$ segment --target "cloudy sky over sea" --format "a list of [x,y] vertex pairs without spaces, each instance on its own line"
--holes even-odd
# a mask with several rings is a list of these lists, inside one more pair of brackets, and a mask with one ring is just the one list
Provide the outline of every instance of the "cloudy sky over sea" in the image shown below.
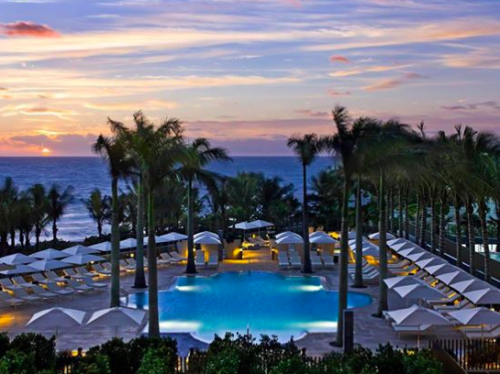
[[68,155],[90,155],[89,146],[99,133],[108,131],[106,117],[128,122],[134,110],[143,109],[152,120],[159,121],[167,115],[183,119],[188,137],[204,136],[229,148],[233,155],[288,155],[285,140],[290,134],[310,132],[326,133],[334,131],[329,112],[335,104],[346,105],[354,116],[368,115],[383,118],[397,117],[411,124],[425,120],[429,130],[443,129],[451,131],[456,123],[470,124],[477,128],[494,131],[500,128],[500,8],[497,0],[95,0],[0,0],[0,156]]

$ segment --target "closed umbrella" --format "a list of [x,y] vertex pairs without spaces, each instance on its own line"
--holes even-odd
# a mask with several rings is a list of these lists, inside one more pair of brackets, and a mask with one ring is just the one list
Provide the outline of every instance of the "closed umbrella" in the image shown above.
[[137,327],[142,324],[146,316],[146,312],[142,310],[118,307],[101,310],[94,312],[85,326],[92,326],[111,327],[115,329],[115,334],[117,337],[119,328],[130,327]]
[[[100,252],[111,252],[112,248],[112,246],[111,242],[107,241],[105,242],[104,242],[96,244],[89,246],[89,248],[94,249],[95,249]],[[94,253],[96,253],[95,251]]]
[[27,256],[23,254],[18,253],[6,256],[0,258],[0,263],[9,265],[13,265],[26,264],[36,261],[37,261],[37,258],[31,256]]
[[436,276],[437,279],[441,282],[448,286],[454,283],[456,283],[462,281],[474,279],[475,278],[471,275],[463,271],[459,270],[454,271]]
[[58,328],[67,328],[82,325],[86,313],[79,310],[56,307],[49,309],[43,310],[34,314],[26,326],[37,329],[44,328],[56,328],[56,338],[58,337]]
[[189,237],[186,235],[174,232],[173,232],[159,237],[162,238],[169,242],[179,241],[187,239]]
[[68,263],[56,260],[46,259],[42,260],[41,260],[31,263],[29,266],[38,270],[39,271],[46,271],[55,270],[67,267],[70,265]]
[[55,260],[70,256],[70,255],[61,251],[51,248],[33,253],[31,256],[41,260],[45,259],[49,260],[53,259]]
[[86,254],[82,255],[77,255],[65,258],[60,261],[70,264],[83,265],[93,262],[100,262],[106,260],[103,257],[89,254]]
[[437,326],[442,325],[451,325],[451,322],[438,312],[433,310],[421,307],[422,306],[413,305],[412,307],[404,309],[388,312],[388,315],[394,320],[397,325],[406,326],[413,326],[417,327],[418,335],[417,342],[419,348],[420,345],[420,333],[422,326],[429,325]]
[[77,245],[66,249],[61,252],[63,252],[71,256],[80,255],[92,254],[100,252],[96,249],[87,247],[81,245]]
[[415,277],[411,276],[400,276],[398,277],[388,278],[383,281],[387,285],[388,289],[392,289],[396,287],[408,286],[410,285],[421,284],[425,283],[423,281]]

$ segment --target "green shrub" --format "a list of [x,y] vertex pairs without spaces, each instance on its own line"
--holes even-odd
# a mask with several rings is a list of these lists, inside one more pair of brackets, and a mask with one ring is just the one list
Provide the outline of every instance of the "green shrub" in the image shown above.
[[0,333],[0,358],[2,358],[7,352],[10,348],[10,340],[7,334],[5,333]]
[[30,353],[28,354],[18,351],[8,351],[0,360],[0,374],[33,374],[37,372],[35,365],[34,355]]
[[73,369],[72,374],[111,374],[110,362],[107,356],[100,354],[95,354],[80,359]]
[[119,338],[114,338],[99,346],[92,347],[87,351],[87,356],[90,360],[94,356],[99,356],[101,355],[107,357],[110,369],[112,374],[135,374],[131,367],[131,357],[128,344]]
[[33,354],[34,364],[36,371],[50,370],[54,370],[56,365],[56,360],[55,337],[48,339],[41,334],[29,333],[24,333],[15,337],[10,344],[10,351],[29,352]]
[[171,359],[171,353],[165,346],[160,348],[150,348],[143,357],[142,363],[136,374],[175,374],[175,369],[171,367],[169,362]]

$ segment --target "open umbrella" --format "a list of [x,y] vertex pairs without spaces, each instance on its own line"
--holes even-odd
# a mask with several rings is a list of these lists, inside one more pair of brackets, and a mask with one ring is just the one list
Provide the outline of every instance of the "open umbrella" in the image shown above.
[[103,257],[89,254],[86,254],[82,255],[77,255],[65,258],[60,261],[70,264],[83,265],[93,262],[100,262],[106,260]]
[[282,232],[276,235],[275,238],[278,239],[285,236],[294,235],[299,237],[302,238],[299,234],[289,231],[284,231],[286,232]]
[[485,289],[473,291],[464,292],[463,296],[469,300],[474,304],[479,305],[496,305],[500,304],[500,291],[496,289],[489,288]]
[[68,263],[56,260],[50,259],[43,259],[45,260],[41,260],[31,263],[29,266],[38,270],[39,271],[47,271],[59,269],[64,268],[70,266]]
[[426,267],[425,270],[428,274],[435,276],[437,276],[441,274],[445,274],[455,270],[456,269],[454,266],[444,263],[440,264],[439,264]]
[[256,228],[260,228],[271,227],[275,225],[273,223],[262,220],[256,220],[249,223],[254,224]]
[[[111,242],[107,241],[105,242],[103,242],[89,246],[89,248],[94,249],[95,249],[100,252],[111,252],[112,248],[112,246]],[[94,253],[96,253],[95,251]]]
[[418,248],[418,246],[413,243],[409,242],[403,242],[394,245],[390,248],[399,253],[400,252],[403,250],[407,249]]
[[279,237],[276,241],[277,244],[288,244],[286,245],[293,244],[303,244],[303,238],[300,236],[296,234],[289,234],[291,235],[286,235]]
[[425,253],[424,250],[421,249],[417,247],[412,247],[414,248],[405,249],[398,252],[398,255],[404,258],[408,258],[411,255],[413,255],[421,253]]
[[93,326],[110,327],[115,328],[115,334],[117,337],[119,328],[130,327],[137,327],[142,324],[146,316],[146,312],[142,310],[118,307],[101,310],[94,312],[85,326]]
[[174,232],[172,232],[165,235],[159,237],[169,242],[171,242],[184,240],[188,238],[188,236],[186,235]]
[[[376,232],[378,233],[373,233],[368,236],[370,240],[379,240],[380,238],[380,232]],[[397,238],[393,235],[389,233],[386,233],[386,239],[388,240],[392,240]]]
[[387,241],[387,245],[391,248],[395,245],[399,243],[402,243],[409,242],[409,240],[402,238],[397,238],[395,239],[389,240]]
[[246,236],[246,232],[247,230],[258,229],[258,227],[254,224],[250,222],[246,221],[238,223],[230,227],[234,227],[236,229],[243,230],[243,237],[245,240]]
[[491,285],[483,281],[482,281],[475,278],[467,280],[453,283],[449,286],[456,291],[461,294],[463,294],[466,292],[475,291],[479,290],[490,289]]
[[0,271],[0,274],[7,275],[7,276],[16,275],[22,274],[35,273],[39,272],[39,270],[27,265],[19,264],[12,268],[6,270]]
[[425,283],[423,281],[415,277],[411,276],[400,276],[398,277],[388,278],[383,281],[387,285],[388,289],[392,289],[396,287],[408,286],[410,285],[421,284]]
[[198,233],[194,235],[194,239],[195,238],[203,236],[211,236],[216,238],[219,239],[219,235],[216,234],[216,233],[208,231],[204,231],[199,233]]
[[53,259],[55,260],[70,256],[70,255],[61,251],[51,248],[33,253],[31,256],[42,260],[46,259],[49,260]]
[[316,235],[314,236],[310,235],[309,242],[315,244],[334,244],[339,242],[327,234],[323,234],[325,235]]
[[214,237],[210,235],[204,235],[206,236],[202,236],[196,237],[194,239],[194,244],[209,244],[220,245],[222,244],[219,238]]
[[445,263],[443,259],[433,256],[430,258],[421,259],[415,263],[420,269],[424,269],[424,270],[431,266],[432,266]]
[[438,280],[446,285],[451,285],[451,284],[467,280],[475,279],[472,275],[460,270],[456,270],[451,272],[438,275],[436,277]]
[[6,256],[0,258],[0,263],[9,265],[13,265],[26,264],[36,261],[37,261],[37,258],[31,256],[27,256],[23,254],[19,253],[18,253]]
[[425,283],[414,283],[416,284],[405,286],[398,286],[393,289],[401,298],[416,299],[438,299],[445,298],[445,295],[440,291],[436,289],[431,287]]
[[449,312],[449,315],[461,323],[466,326],[476,326],[481,325],[482,328],[485,325],[500,325],[500,313],[496,312],[484,307],[476,307],[478,308],[466,309]]
[[408,257],[407,255],[407,259],[413,262],[416,262],[421,260],[426,259],[434,258],[434,256],[429,253],[424,251],[425,252],[421,252],[409,255]]
[[81,245],[77,245],[66,249],[61,252],[63,252],[71,256],[80,255],[92,254],[100,252],[99,251],[99,250],[92,248],[86,247]]
[[422,306],[413,305],[412,307],[388,312],[388,315],[394,320],[397,325],[406,326],[413,326],[417,327],[418,335],[417,342],[419,348],[420,345],[420,332],[423,325],[432,325],[436,326],[441,325],[451,325],[451,322],[438,312],[433,310],[421,307]]
[[120,241],[120,248],[123,249],[132,249],[137,247],[137,240],[134,238],[130,238]]
[[82,325],[86,313],[79,310],[56,307],[49,309],[43,310],[34,314],[26,326],[38,329],[43,328],[56,328],[56,339],[58,335],[58,329],[72,327]]

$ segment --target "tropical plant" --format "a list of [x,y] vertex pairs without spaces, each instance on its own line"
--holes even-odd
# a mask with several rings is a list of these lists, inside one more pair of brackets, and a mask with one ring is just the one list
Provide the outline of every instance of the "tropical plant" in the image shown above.
[[81,200],[85,205],[88,212],[91,218],[96,222],[97,226],[98,237],[102,239],[103,233],[103,226],[105,221],[109,219],[111,215],[110,210],[111,209],[110,204],[111,200],[110,197],[105,195],[103,196],[100,190],[97,188],[91,191],[89,198]]
[[48,204],[47,207],[47,213],[48,219],[52,222],[52,226],[53,246],[56,247],[57,245],[57,233],[58,231],[57,222],[66,214],[68,206],[71,204],[74,198],[73,193],[74,190],[72,186],[68,186],[64,191],[58,184],[53,184],[50,188],[47,195]]

